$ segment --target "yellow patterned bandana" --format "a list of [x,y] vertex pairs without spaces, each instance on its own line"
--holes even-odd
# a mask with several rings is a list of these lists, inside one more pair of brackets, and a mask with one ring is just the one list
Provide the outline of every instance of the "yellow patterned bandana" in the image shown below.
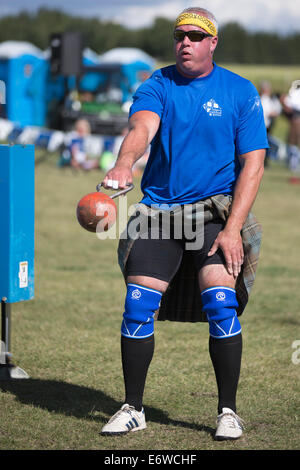
[[218,32],[217,29],[213,23],[207,18],[196,13],[187,13],[189,12],[180,14],[178,18],[177,18],[174,26],[175,28],[182,25],[194,25],[200,27],[213,36],[217,36]]

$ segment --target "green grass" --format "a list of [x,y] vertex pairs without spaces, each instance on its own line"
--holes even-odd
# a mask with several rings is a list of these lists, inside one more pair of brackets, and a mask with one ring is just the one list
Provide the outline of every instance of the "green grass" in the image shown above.
[[[117,264],[117,240],[99,240],[92,234],[83,230],[76,221],[75,212],[77,201],[85,194],[93,190],[103,175],[99,172],[74,173],[69,169],[57,169],[53,157],[36,167],[36,226],[35,299],[12,305],[12,342],[13,362],[29,372],[30,380],[0,382],[0,449],[62,449],[147,450],[272,449],[299,449],[299,388],[300,366],[292,363],[292,342],[300,339],[299,318],[300,293],[299,286],[300,267],[299,238],[300,186],[288,184],[289,171],[282,165],[273,163],[266,171],[261,190],[255,205],[255,212],[264,226],[264,239],[256,283],[246,311],[242,318],[244,342],[243,360],[238,396],[238,412],[248,425],[244,435],[238,442],[216,443],[212,438],[215,427],[217,394],[215,381],[208,353],[208,333],[206,324],[195,325],[164,322],[156,323],[156,352],[150,368],[144,400],[148,426],[145,431],[115,438],[99,436],[100,428],[123,401],[123,383],[120,359],[120,341],[119,334],[124,296],[124,283]],[[129,194],[129,205],[139,198],[138,180],[137,189]]]

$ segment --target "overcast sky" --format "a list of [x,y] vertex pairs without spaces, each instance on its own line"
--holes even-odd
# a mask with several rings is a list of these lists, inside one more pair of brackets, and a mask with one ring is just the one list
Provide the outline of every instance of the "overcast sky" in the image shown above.
[[0,17],[10,14],[17,14],[22,10],[33,12],[43,6],[50,8],[62,9],[72,15],[100,18],[104,20],[111,20],[131,28],[138,28],[150,25],[155,17],[160,16],[173,20],[182,9],[191,6],[202,6],[212,11],[221,25],[229,21],[237,21],[250,30],[276,31],[286,33],[300,31],[300,0],[172,0],[53,0],[0,0]]

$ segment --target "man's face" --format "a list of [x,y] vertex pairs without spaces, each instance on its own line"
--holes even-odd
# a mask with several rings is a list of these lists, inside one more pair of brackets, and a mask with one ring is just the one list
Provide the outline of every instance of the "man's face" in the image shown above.
[[[177,68],[181,74],[187,77],[195,78],[210,73],[212,66],[212,54],[216,47],[218,41],[218,37],[206,37],[200,42],[192,42],[186,35],[182,41],[174,40],[174,45]],[[192,31],[200,31],[206,33],[202,28],[192,25],[183,25],[176,28],[177,30],[181,30],[185,32]]]

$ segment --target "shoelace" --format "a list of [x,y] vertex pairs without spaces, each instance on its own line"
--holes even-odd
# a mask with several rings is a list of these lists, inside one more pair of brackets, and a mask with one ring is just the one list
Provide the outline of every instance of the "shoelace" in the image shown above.
[[114,414],[109,421],[110,422],[112,422],[114,420],[123,413],[126,412],[132,416],[132,410],[135,408],[128,406],[123,408],[123,407]]
[[226,425],[231,428],[236,428],[237,426],[244,430],[245,426],[245,423],[238,415],[230,413],[223,413],[223,414],[219,416],[217,422],[219,423],[221,419],[225,421]]

